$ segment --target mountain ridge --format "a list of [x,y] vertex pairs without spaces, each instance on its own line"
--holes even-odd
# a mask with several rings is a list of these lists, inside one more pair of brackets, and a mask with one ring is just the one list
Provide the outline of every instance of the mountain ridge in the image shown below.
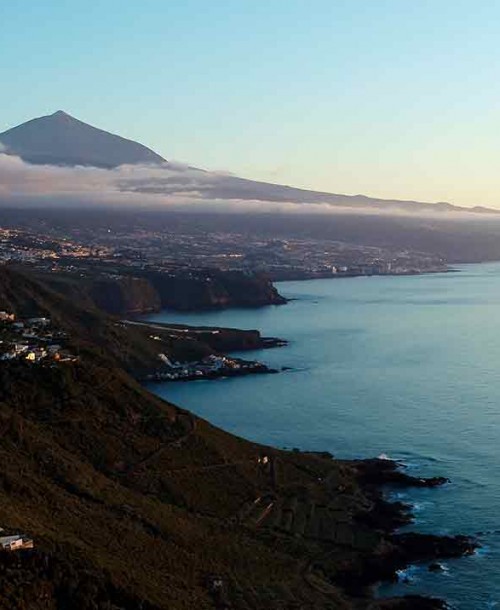
[[480,206],[464,207],[445,202],[428,203],[413,200],[385,199],[358,194],[352,195],[338,194],[266,182],[208,171],[190,166],[179,166],[168,162],[156,152],[139,143],[90,125],[59,109],[52,114],[33,119],[0,133],[0,152],[19,157],[26,162],[34,165],[83,166],[111,169],[124,165],[150,165],[155,168],[162,167],[169,169],[169,175],[121,180],[119,187],[122,192],[155,195],[191,195],[196,191],[204,199],[254,201],[291,204],[308,204],[325,205],[331,208],[347,208],[356,210],[421,213],[469,213],[477,215],[500,214],[500,210]]

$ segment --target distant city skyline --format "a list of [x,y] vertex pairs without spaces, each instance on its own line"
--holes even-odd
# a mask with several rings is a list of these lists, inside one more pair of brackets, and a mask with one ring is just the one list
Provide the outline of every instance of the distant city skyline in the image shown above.
[[500,5],[489,3],[386,0],[371,4],[360,0],[263,2],[232,1],[209,3],[193,0],[175,3],[146,0],[141,4],[113,1],[85,4],[70,0],[54,0],[49,6],[27,0],[0,5],[0,18],[3,25],[0,70],[4,87],[0,117],[0,132],[30,119],[62,109],[84,121],[142,143],[166,158],[213,170],[225,170],[249,178],[338,193],[424,201],[447,201],[461,205],[483,205],[500,208],[500,176],[498,172],[500,114],[497,108],[500,91],[497,33]]

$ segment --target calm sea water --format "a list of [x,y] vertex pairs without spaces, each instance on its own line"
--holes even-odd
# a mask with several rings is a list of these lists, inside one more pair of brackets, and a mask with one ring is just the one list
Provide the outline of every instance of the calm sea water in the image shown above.
[[409,570],[410,582],[382,588],[381,594],[422,593],[445,597],[454,607],[464,610],[500,607],[500,263],[464,266],[456,273],[408,277],[382,277],[279,283],[281,293],[294,300],[286,306],[196,314],[162,313],[148,318],[165,321],[259,329],[265,334],[287,338],[290,346],[251,354],[274,367],[289,366],[293,370],[274,375],[156,385],[151,388],[164,398],[190,409],[227,430],[250,439],[280,447],[327,450],[339,457],[364,457],[385,454],[405,461],[413,472],[425,475],[446,475],[453,482],[441,489],[404,492],[400,497],[415,504],[416,522],[411,528],[424,532],[481,534],[483,549],[474,557],[445,562],[445,573],[430,573],[424,565]]

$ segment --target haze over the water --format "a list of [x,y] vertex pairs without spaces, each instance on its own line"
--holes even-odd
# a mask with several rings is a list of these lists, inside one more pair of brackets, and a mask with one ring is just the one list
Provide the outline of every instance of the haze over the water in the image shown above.
[[446,201],[461,205],[484,205],[500,208],[500,179],[498,171],[500,117],[496,106],[500,91],[497,33],[500,4],[454,0],[410,2],[403,0],[382,0],[373,4],[359,0],[268,1],[264,3],[237,0],[213,3],[191,0],[178,3],[147,0],[140,4],[112,1],[84,4],[70,0],[55,0],[49,4],[23,0],[19,3],[1,3],[2,45],[0,68],[5,88],[0,116],[0,132],[29,119],[62,108],[88,122],[143,143],[166,158],[182,160],[197,167],[227,170],[244,177],[337,193],[365,194],[376,198]]

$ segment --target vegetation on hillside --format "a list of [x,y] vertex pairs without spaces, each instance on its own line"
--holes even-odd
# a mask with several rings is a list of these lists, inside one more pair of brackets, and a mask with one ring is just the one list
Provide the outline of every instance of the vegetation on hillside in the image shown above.
[[[133,610],[188,610],[210,608],[264,609],[439,608],[437,601],[374,602],[370,595],[370,575],[365,566],[386,565],[385,577],[410,557],[390,532],[405,511],[388,508],[377,488],[370,485],[363,464],[339,462],[326,455],[282,451],[243,440],[214,427],[207,422],[148,393],[125,371],[146,348],[140,331],[119,325],[95,310],[81,308],[22,275],[0,267],[0,308],[20,314],[48,315],[66,329],[79,349],[80,360],[72,366],[35,367],[23,362],[0,364],[0,526],[29,535],[35,542],[35,550],[0,554],[0,610]],[[421,559],[432,559],[437,540],[430,540],[419,547]],[[454,540],[440,553],[467,551]],[[353,587],[353,573],[360,584]]]

